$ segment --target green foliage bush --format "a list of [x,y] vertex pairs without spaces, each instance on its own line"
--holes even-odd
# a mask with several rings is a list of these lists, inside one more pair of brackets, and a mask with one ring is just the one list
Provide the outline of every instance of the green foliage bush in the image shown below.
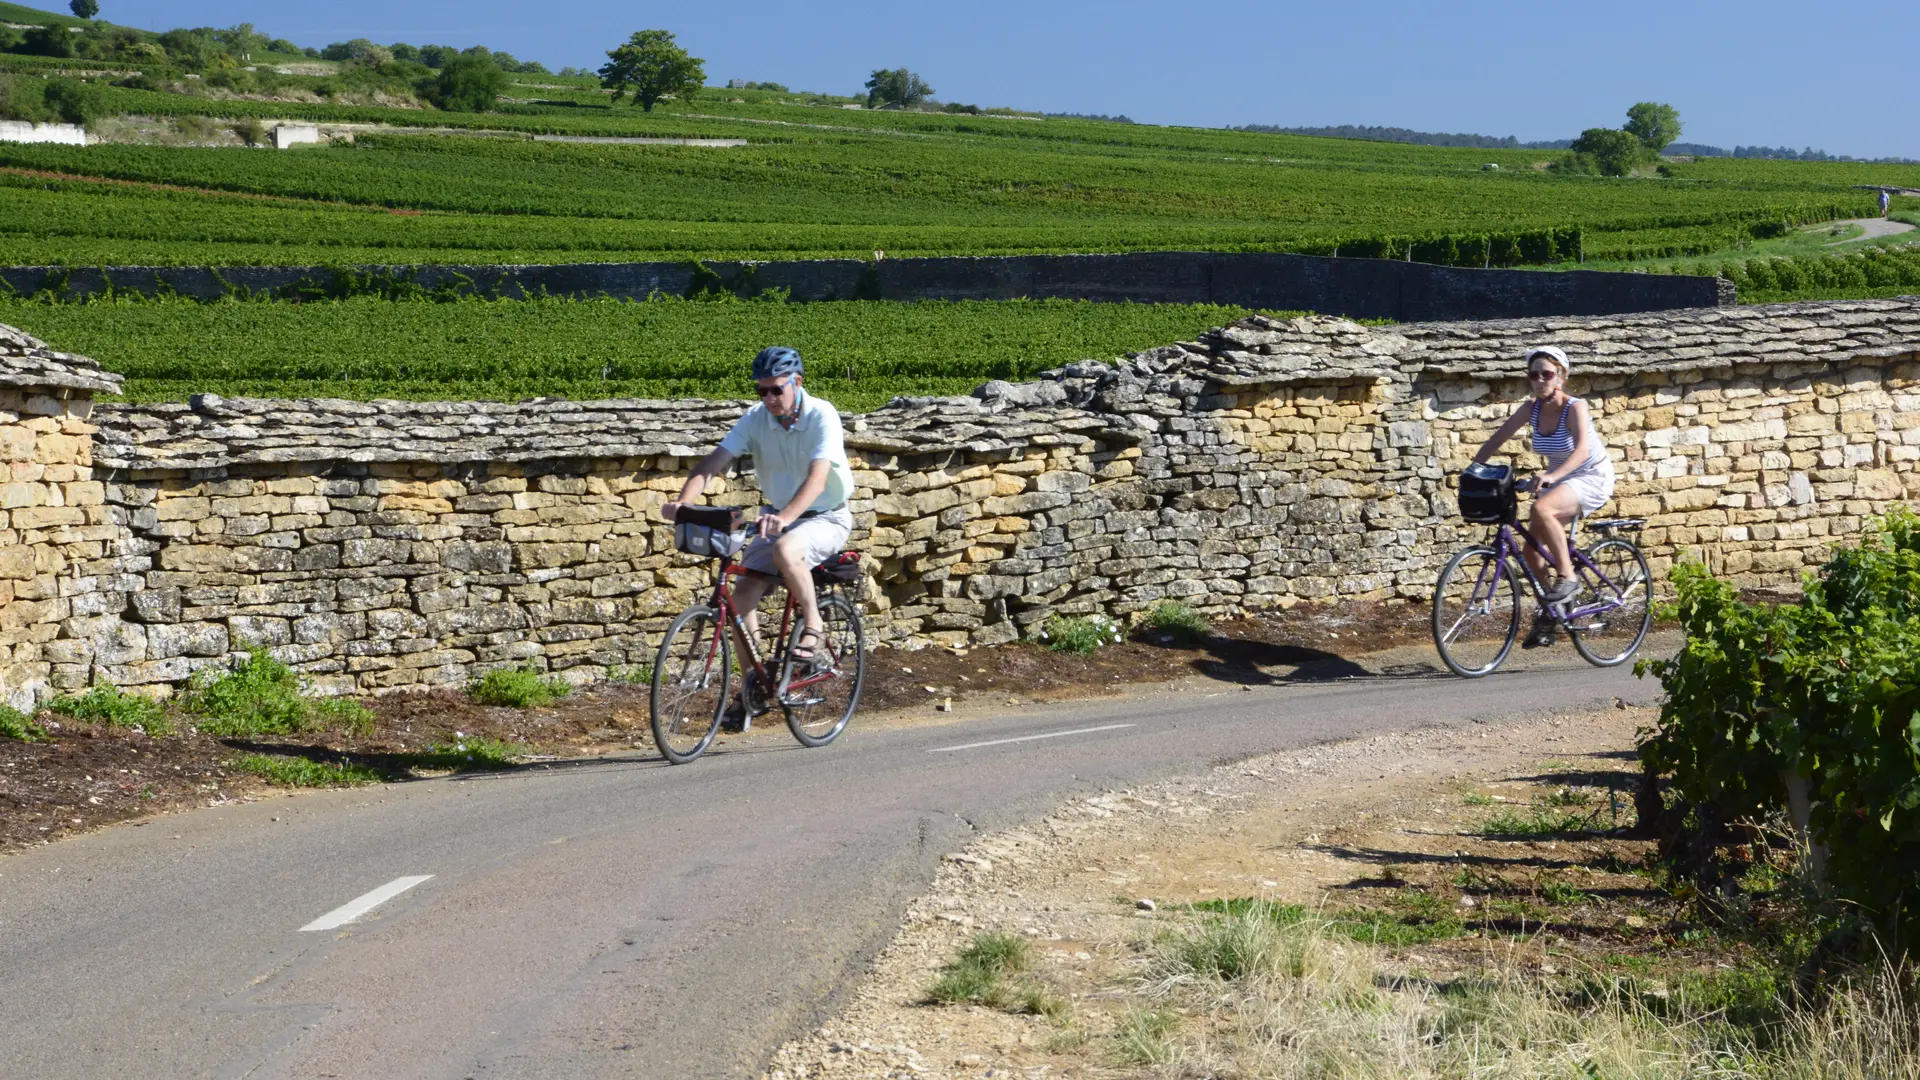
[[1144,613],[1141,626],[1150,633],[1179,643],[1191,643],[1206,639],[1212,631],[1208,620],[1196,610],[1179,601],[1165,600],[1155,604]]
[[1617,177],[1629,175],[1636,169],[1655,162],[1657,156],[1631,132],[1617,129],[1590,128],[1572,143],[1568,156],[1557,166],[1564,171]]
[[78,720],[100,723],[110,727],[136,728],[154,737],[171,734],[173,729],[163,705],[151,698],[123,692],[110,685],[101,684],[93,687],[84,695],[61,695],[46,704],[47,711]]
[[468,696],[478,704],[523,708],[542,707],[568,695],[573,688],[562,679],[546,677],[536,668],[526,666],[493,669],[470,682],[467,689]]
[[107,113],[102,92],[93,84],[65,78],[48,79],[44,91],[44,99],[47,109],[63,122],[71,124],[91,124]]
[[508,80],[498,65],[483,57],[462,55],[449,60],[435,75],[421,82],[420,91],[427,100],[442,110],[464,112],[479,112],[491,108],[506,88]]
[[0,739],[27,742],[41,742],[47,737],[47,733],[33,721],[31,717],[10,706],[0,705]]
[[1081,655],[1090,653],[1105,645],[1119,642],[1123,637],[1120,627],[1103,615],[1081,616],[1063,616],[1055,615],[1048,618],[1038,633],[1037,639],[1052,651]]
[[264,652],[254,651],[224,673],[202,670],[183,698],[183,708],[198,718],[201,731],[220,737],[284,736],[332,726],[358,735],[371,729],[375,718],[369,709],[350,699],[309,697],[299,677],[290,669]]
[[1870,248],[1853,253],[1812,256],[1757,258],[1728,262],[1712,270],[1735,284],[1743,302],[1779,301],[1843,290],[1910,289],[1920,285],[1920,244],[1881,248]]
[[1811,782],[1811,831],[1828,848],[1830,884],[1836,896],[1879,924],[1884,940],[1911,949],[1920,927],[1920,733],[1920,518],[1902,508],[1868,530],[1857,547],[1836,550],[1796,604],[1769,607],[1742,602],[1735,589],[1697,564],[1680,564],[1672,574],[1685,643],[1673,659],[1641,661],[1640,670],[1658,675],[1666,694],[1658,724],[1640,743],[1640,757],[1650,768],[1671,779],[1674,792],[1690,806],[1710,808],[1721,822],[1758,818],[1787,809],[1784,774],[1798,774]]

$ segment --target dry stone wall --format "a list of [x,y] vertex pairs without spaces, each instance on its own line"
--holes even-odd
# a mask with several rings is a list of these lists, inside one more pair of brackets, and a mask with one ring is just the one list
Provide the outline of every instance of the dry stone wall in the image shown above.
[[[1575,360],[1573,389],[1591,402],[1621,477],[1614,510],[1649,518],[1643,538],[1658,569],[1685,550],[1747,584],[1791,581],[1867,517],[1920,494],[1920,298],[1606,317],[1364,327],[1337,319],[1255,319],[1117,363],[1079,363],[1024,385],[988,383],[967,399],[904,399],[848,423],[873,637],[902,645],[1004,643],[1055,612],[1127,614],[1175,597],[1217,615],[1345,596],[1424,600],[1439,564],[1482,531],[1456,521],[1449,479],[1524,394],[1522,351],[1529,343],[1560,343]],[[77,458],[44,504],[69,511],[19,543],[66,546],[16,582],[5,677],[16,696],[106,681],[162,689],[239,650],[264,647],[337,692],[455,683],[488,665],[521,663],[595,680],[614,667],[646,663],[665,623],[706,581],[706,566],[674,551],[655,510],[740,412],[741,403],[223,401],[95,407],[91,474],[76,443],[88,434],[74,407],[37,423],[33,454]],[[721,486],[724,503],[754,502],[750,475]]]

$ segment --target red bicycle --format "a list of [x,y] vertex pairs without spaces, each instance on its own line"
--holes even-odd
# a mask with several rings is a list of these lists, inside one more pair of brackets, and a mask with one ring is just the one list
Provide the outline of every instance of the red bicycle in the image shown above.
[[[815,644],[813,657],[793,656],[804,627],[794,598],[788,594],[773,647],[764,652],[735,604],[728,580],[754,572],[733,563],[749,535],[738,509],[682,506],[675,519],[676,546],[680,551],[718,560],[709,600],[689,606],[669,625],[656,656],[652,685],[651,725],[657,747],[671,764],[691,763],[709,748],[720,730],[737,670],[741,675],[741,702],[749,718],[779,706],[794,737],[805,747],[825,746],[842,732],[854,713],[864,681],[864,629],[852,591],[862,580],[858,553],[844,551],[812,570],[825,638]],[[748,654],[736,662],[733,632],[737,630]]]

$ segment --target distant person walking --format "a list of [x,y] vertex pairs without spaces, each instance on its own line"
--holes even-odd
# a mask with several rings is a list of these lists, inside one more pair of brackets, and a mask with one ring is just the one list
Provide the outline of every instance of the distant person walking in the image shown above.
[[1888,216],[1890,203],[1890,193],[1885,189],[1881,189],[1878,194],[1878,201],[1880,214],[1883,218]]

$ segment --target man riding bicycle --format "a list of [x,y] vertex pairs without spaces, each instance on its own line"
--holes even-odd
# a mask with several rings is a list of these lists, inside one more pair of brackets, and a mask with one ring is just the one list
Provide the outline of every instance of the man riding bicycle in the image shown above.
[[671,523],[682,506],[697,502],[710,479],[722,475],[736,458],[751,454],[760,491],[766,502],[757,520],[757,537],[743,551],[738,564],[752,573],[741,577],[733,593],[751,633],[757,635],[757,606],[778,575],[800,607],[804,626],[791,652],[796,661],[810,664],[824,644],[824,627],[811,576],[812,568],[844,549],[854,523],[847,502],[854,485],[844,446],[844,430],[835,406],[802,390],[803,364],[797,349],[773,345],[761,351],[751,363],[759,401],[738,420],[721,443],[694,468],[677,500],[662,505],[663,516]]

